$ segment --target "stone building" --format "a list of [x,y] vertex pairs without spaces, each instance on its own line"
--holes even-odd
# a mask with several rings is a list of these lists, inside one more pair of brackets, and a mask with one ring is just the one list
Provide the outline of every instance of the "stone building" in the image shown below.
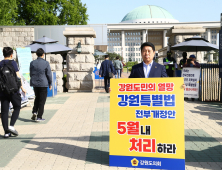
[[[167,46],[172,46],[180,42],[184,41],[184,38],[189,38],[195,35],[199,35],[209,41],[210,43],[218,45],[218,35],[220,27],[220,22],[180,22],[173,17],[168,11],[160,7],[156,6],[149,5],[146,5],[136,8],[125,15],[121,22],[116,24],[107,24],[108,33],[107,34],[107,52],[114,52],[122,56],[124,61],[126,62],[130,60],[135,61],[141,62],[140,49],[141,43],[148,41],[152,42],[155,46],[157,55],[161,58],[166,56]],[[175,53],[175,58],[179,60],[182,53]],[[198,60],[202,62],[204,54],[202,52],[197,54],[202,56]]]

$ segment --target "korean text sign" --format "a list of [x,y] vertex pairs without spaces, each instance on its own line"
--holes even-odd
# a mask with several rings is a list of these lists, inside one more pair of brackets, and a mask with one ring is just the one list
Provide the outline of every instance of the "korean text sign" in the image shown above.
[[182,86],[184,82],[182,78],[148,78],[150,79],[141,78],[139,79],[111,79],[110,108],[110,145],[109,162],[110,166],[131,167],[138,168],[161,169],[167,169],[171,170],[175,169],[185,170],[185,155],[184,132],[184,90]]
[[182,77],[184,77],[184,83],[186,88],[185,89],[184,93],[184,97],[193,98],[199,98],[199,84],[200,72],[200,68],[196,68],[184,67],[182,71]]

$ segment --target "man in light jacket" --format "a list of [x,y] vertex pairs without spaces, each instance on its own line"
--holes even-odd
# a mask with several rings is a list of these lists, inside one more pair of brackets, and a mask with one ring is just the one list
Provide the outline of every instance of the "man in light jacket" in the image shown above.
[[118,56],[117,55],[115,62],[114,60],[113,65],[116,71],[115,78],[117,78],[117,74],[118,74],[118,78],[120,78],[121,71],[123,67],[123,65],[121,61],[120,61]]
[[30,81],[30,85],[34,87],[35,97],[34,105],[32,113],[34,115],[30,118],[33,120],[39,122],[45,121],[46,120],[42,118],[42,116],[44,112],[44,106],[46,101],[47,95],[47,87],[49,87],[51,91],[52,87],[52,76],[51,69],[49,63],[49,62],[44,60],[44,50],[41,48],[40,48],[36,51],[36,56],[37,54],[38,58],[30,63],[30,75],[31,79]]

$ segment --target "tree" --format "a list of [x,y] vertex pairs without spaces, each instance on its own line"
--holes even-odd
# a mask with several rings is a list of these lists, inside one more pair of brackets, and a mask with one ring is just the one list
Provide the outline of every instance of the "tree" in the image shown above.
[[23,23],[26,25],[76,25],[80,25],[87,24],[88,18],[87,10],[86,5],[81,3],[81,0],[19,0],[21,1],[17,1],[17,8],[18,16],[15,20],[19,23]]
[[80,0],[62,0],[61,7],[60,13],[58,17],[59,17],[59,22],[58,20],[59,25],[66,25],[64,24],[71,25],[85,25],[87,24],[88,16],[87,11],[86,4],[82,4]]
[[19,24],[20,25],[24,25],[24,23],[19,22],[17,19],[17,7],[16,0],[0,0],[1,7],[0,8],[0,25],[4,26],[5,25],[15,25]]
[[57,5],[59,2],[59,0],[19,0],[21,1],[17,1],[18,7],[18,19],[24,21],[25,25],[57,25],[59,20],[57,16],[58,8],[57,10]]

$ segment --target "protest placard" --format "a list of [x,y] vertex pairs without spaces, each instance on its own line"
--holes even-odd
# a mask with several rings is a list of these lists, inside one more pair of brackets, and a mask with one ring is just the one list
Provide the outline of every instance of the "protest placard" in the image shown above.
[[29,73],[30,71],[29,70],[30,64],[32,60],[31,50],[30,47],[27,47],[23,48],[16,48],[19,65],[19,68],[22,74],[26,80],[30,83],[30,73]]
[[185,170],[185,161],[184,116],[184,90],[182,86],[184,82],[182,78],[148,78],[150,79],[141,78],[139,79],[111,79],[110,110],[110,141],[109,164],[111,166],[125,167],[144,168],[152,169]]
[[200,68],[184,67],[182,71],[182,77],[184,77],[185,90],[184,91],[184,97],[193,98],[199,98],[199,84],[200,72]]

